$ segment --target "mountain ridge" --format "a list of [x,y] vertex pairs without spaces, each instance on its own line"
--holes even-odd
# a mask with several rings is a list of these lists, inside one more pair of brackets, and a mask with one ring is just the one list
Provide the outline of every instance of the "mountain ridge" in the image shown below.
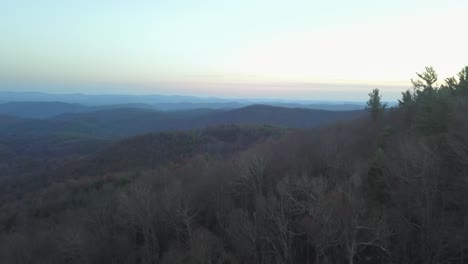
[[150,109],[128,108],[105,109],[92,112],[69,113],[43,119],[12,119],[7,126],[0,126],[0,136],[22,136],[26,137],[33,136],[58,135],[80,135],[98,137],[109,137],[120,138],[143,133],[200,128],[207,126],[229,124],[255,124],[307,128],[335,122],[348,120],[362,116],[365,111],[333,111],[298,108],[290,108],[262,105],[255,105],[247,107],[229,110],[221,110],[203,109],[165,112]]

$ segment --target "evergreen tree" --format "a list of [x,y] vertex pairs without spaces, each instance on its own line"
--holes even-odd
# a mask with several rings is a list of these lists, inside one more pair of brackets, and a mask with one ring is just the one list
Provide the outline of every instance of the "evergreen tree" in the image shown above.
[[[441,85],[440,88],[435,84],[437,80],[438,76],[433,67],[426,67],[426,71],[423,73],[417,73],[418,79],[416,80],[411,80],[413,84],[415,92],[413,94],[411,107],[407,107],[409,102],[408,93],[404,93],[401,101],[400,99],[400,105],[406,108],[407,115],[411,116],[411,120],[413,123],[413,127],[419,132],[426,135],[432,134],[433,135],[446,132],[451,121],[453,108],[453,95],[459,93],[460,82],[453,78],[447,78],[444,85]],[[464,75],[462,71],[459,75],[460,80],[462,80]]]
[[458,75],[459,79],[456,89],[456,94],[459,95],[464,96],[468,96],[468,66],[465,66]]
[[379,89],[373,89],[371,93],[367,94],[369,95],[369,100],[367,101],[365,109],[371,114],[373,120],[377,120],[383,113],[388,105],[386,103],[382,103],[381,98],[381,96],[379,92]]
[[413,96],[409,90],[405,91],[407,92],[402,92],[402,99],[397,101],[399,102],[399,106],[405,107],[410,105],[412,104],[414,100],[413,101]]
[[406,92],[402,92],[402,99],[400,100],[401,99],[398,100],[400,108],[403,109],[405,116],[406,121],[409,122],[412,120],[414,111],[415,109],[415,97],[408,89]]
[[455,94],[458,87],[458,82],[454,77],[450,77],[445,79],[445,84],[442,84],[440,88],[440,90],[447,91],[452,95]]
[[437,81],[438,80],[438,76],[433,67],[429,66],[431,67],[425,67],[426,72],[420,73],[416,73],[419,78],[419,79],[415,80],[411,79],[411,81],[414,87],[415,91],[416,94],[425,93],[430,93],[435,90],[434,85]]

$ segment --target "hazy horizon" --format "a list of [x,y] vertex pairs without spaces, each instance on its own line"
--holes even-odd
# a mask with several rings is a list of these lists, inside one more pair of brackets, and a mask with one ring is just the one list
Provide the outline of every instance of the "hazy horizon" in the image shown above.
[[[272,103],[288,103],[301,105],[312,104],[334,105],[345,104],[364,105],[366,100],[354,99],[342,99],[344,100],[322,98],[324,99],[293,98],[267,97],[241,97],[192,95],[150,92],[151,93],[125,93],[121,92],[109,93],[101,93],[97,92],[93,93],[79,92],[54,92],[32,91],[26,91],[0,90],[0,96],[7,96],[7,98],[0,98],[0,104],[4,103],[25,102],[54,102],[75,103],[72,99],[76,96],[81,98],[77,104],[87,104],[83,99],[88,98],[100,98],[105,101],[105,99],[120,98],[121,104],[131,104],[136,103],[147,104],[151,104],[151,98],[161,97],[161,102],[154,102],[154,104],[163,103],[193,103],[197,102],[210,104],[225,103],[233,103],[248,104],[263,103],[267,104]],[[383,100],[393,105],[398,100]],[[173,98],[177,101],[165,101],[164,98]],[[101,103],[91,103],[91,105],[101,105]],[[186,97],[187,101],[182,100]],[[109,103],[103,103],[108,105]]]
[[434,66],[441,80],[456,75],[468,59],[462,54],[468,43],[468,38],[459,37],[455,42],[447,40],[447,36],[457,36],[464,32],[464,11],[468,9],[468,1],[405,1],[377,2],[368,0],[352,1],[223,1],[141,1],[131,3],[120,1],[93,1],[67,2],[51,1],[5,1],[0,4],[0,43],[0,91],[36,91],[52,93],[123,94],[164,94],[232,98],[299,99],[341,101],[366,100],[368,91],[379,87],[386,101],[396,101],[402,91],[410,87],[410,79],[415,77],[415,71],[424,71],[424,66]]
[[[118,95],[133,96],[152,95],[175,96],[184,96],[206,98],[215,98],[233,100],[298,101],[318,101],[341,102],[364,102],[369,91],[377,86],[370,85],[311,83],[285,83],[256,85],[248,84],[233,84],[229,85],[221,84],[215,84],[205,87],[198,85],[196,92],[190,89],[195,87],[181,84],[166,84],[154,85],[94,83],[44,83],[4,82],[0,84],[0,93],[28,93],[63,94],[104,95]],[[410,85],[401,87],[397,86],[386,86],[387,92],[383,98],[386,101],[396,101],[401,95],[401,90],[410,88]],[[258,89],[251,93],[238,92],[231,87],[253,87]],[[222,89],[231,89],[232,93],[223,93]],[[217,92],[210,89],[217,87],[220,91]],[[287,95],[283,95],[284,89],[287,89]],[[379,88],[385,90],[385,86],[379,86]]]

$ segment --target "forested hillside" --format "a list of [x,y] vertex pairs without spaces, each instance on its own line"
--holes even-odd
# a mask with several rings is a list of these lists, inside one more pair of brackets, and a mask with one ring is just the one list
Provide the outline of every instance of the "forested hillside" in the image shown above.
[[[91,155],[64,163],[31,178],[31,182],[3,185],[0,212],[0,259],[4,263],[255,263],[263,264],[276,263],[468,263],[468,93],[468,67],[439,85],[435,71],[429,67],[413,81],[414,89],[404,92],[397,107],[389,108],[382,101],[379,89],[372,90],[366,109],[369,113],[358,118],[313,128],[277,128],[270,126],[223,126],[185,132],[166,132],[138,136],[115,143]],[[288,114],[283,119],[274,114],[275,109],[260,107],[256,109],[256,117],[249,114],[243,120],[253,124],[258,116],[269,115],[276,122],[288,120]],[[238,115],[247,108],[230,112],[230,120],[235,120]],[[298,124],[292,121],[287,126]]]
[[82,113],[70,113],[39,120],[35,119],[0,117],[0,122],[8,122],[8,125],[0,126],[0,137],[41,137],[53,135],[58,136],[82,136],[100,138],[122,138],[144,133],[163,131],[202,128],[208,126],[227,124],[260,124],[302,128],[313,127],[325,124],[352,119],[363,115],[364,110],[348,111],[332,111],[297,108],[290,108],[261,105],[256,105],[230,110],[197,109],[191,110],[166,112],[135,108],[120,108],[101,110]]

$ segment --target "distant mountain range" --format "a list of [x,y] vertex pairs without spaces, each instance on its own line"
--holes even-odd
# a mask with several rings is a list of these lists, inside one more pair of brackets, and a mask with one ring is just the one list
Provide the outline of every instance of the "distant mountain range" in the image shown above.
[[[8,115],[27,118],[45,118],[57,116],[62,114],[75,113],[80,113],[93,112],[102,110],[119,109],[126,108],[155,110],[162,111],[183,111],[201,109],[212,109],[225,110],[236,109],[254,105],[250,103],[226,102],[228,103],[164,103],[151,105],[140,103],[118,104],[113,105],[91,106],[87,106],[82,104],[58,102],[16,102],[0,103],[0,115]],[[298,108],[324,110],[335,111],[346,111],[359,110],[363,109],[363,105],[347,104],[315,104],[281,103],[273,102],[266,105],[290,108]]]
[[133,108],[148,109],[164,111],[171,111],[190,110],[203,108],[212,109],[235,109],[257,104],[264,104],[273,106],[327,110],[336,111],[359,110],[364,108],[364,104],[359,102],[337,102],[303,101],[265,100],[227,99],[211,97],[207,98],[184,96],[150,95],[101,95],[67,94],[29,93],[9,92],[0,92],[0,114],[32,118],[45,118],[67,113],[78,113],[109,109],[124,108]]
[[[53,135],[64,136],[81,136],[101,138],[119,138],[143,133],[161,131],[190,129],[223,124],[241,124],[272,125],[286,127],[313,127],[334,122],[352,119],[363,115],[364,111],[360,110],[354,111],[331,111],[300,108],[291,108],[263,105],[254,105],[246,107],[228,110],[210,109],[202,109],[166,112],[139,108],[117,108],[64,114],[44,119],[36,119],[6,116],[0,116],[0,137],[36,137]],[[73,110],[82,109],[78,106],[66,106]],[[55,112],[55,108],[50,108],[49,113]],[[60,103],[55,106],[62,106]],[[1,125],[3,123],[9,125]]]
[[171,96],[120,96],[56,95],[37,93],[0,93],[0,120],[0,177],[7,175],[25,175],[32,172],[46,171],[55,164],[83,157],[100,150],[118,140],[146,133],[189,130],[209,128],[221,125],[236,125],[275,126],[280,128],[309,128],[357,118],[365,114],[362,105],[333,103],[315,104],[306,104],[294,102],[268,102],[268,104],[259,104],[248,100],[228,101],[217,98],[206,98]]
[[[0,115],[0,177],[11,175],[26,175],[33,172],[37,173],[71,159],[79,159],[104,148],[117,140],[148,133],[171,131],[196,130],[226,125],[254,126],[279,127],[273,129],[292,128],[309,128],[341,121],[346,121],[365,115],[364,110],[348,111],[333,111],[298,108],[292,108],[264,105],[254,105],[233,109],[213,109],[203,108],[190,110],[170,111],[159,111],[151,109],[129,107],[134,105],[88,107],[75,104],[53,103],[8,103],[3,109],[8,115]],[[79,111],[74,113],[58,114],[64,109],[71,111]],[[19,115],[36,117],[30,118],[10,115],[13,113]],[[38,107],[35,112],[32,106]],[[216,129],[212,131],[221,131]]]

